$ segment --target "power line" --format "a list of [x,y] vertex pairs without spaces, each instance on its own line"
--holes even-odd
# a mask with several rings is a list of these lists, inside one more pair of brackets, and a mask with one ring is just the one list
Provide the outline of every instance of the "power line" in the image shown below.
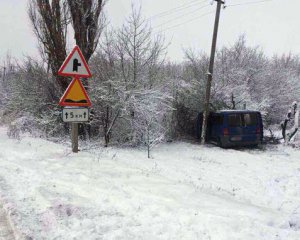
[[195,18],[193,18],[182,23],[175,25],[172,26],[158,31],[155,33],[160,33],[166,31],[170,29],[175,28],[179,26],[183,25],[187,23],[192,22],[206,16],[211,14],[215,12],[213,11],[209,11],[211,12],[208,12],[199,16]]
[[267,2],[274,1],[272,0],[262,0],[258,1],[253,1],[242,3],[227,5],[225,6],[227,7],[231,7],[245,5],[255,4]]
[[[156,33],[160,33],[168,30],[171,29],[178,27],[187,23],[192,22],[206,16],[211,14],[215,12],[213,11],[200,15],[199,17],[193,18],[191,19],[176,25],[174,25],[170,27],[157,31]],[[267,2],[274,1],[272,0],[261,0],[257,1],[253,1],[242,3],[236,4],[226,5],[226,7],[232,7],[246,5],[262,3]],[[164,23],[160,25],[164,25],[166,23]],[[169,20],[168,22],[170,22]]]
[[158,28],[171,22],[173,22],[173,21],[181,18],[194,13],[197,12],[202,9],[206,7],[210,6],[210,4],[206,4],[208,5],[205,5],[199,8],[195,9],[194,10],[184,14],[177,16],[176,17],[169,20],[157,26],[153,27],[154,29],[157,28]]
[[154,15],[150,18],[161,17],[159,16],[164,15],[168,13],[174,13],[174,12],[183,10],[187,8],[193,7],[195,5],[200,4],[206,1],[208,0],[206,0],[199,2],[199,0],[193,0],[193,1],[183,4],[179,6],[162,12]]
[[207,1],[208,0],[202,0],[200,3],[199,0],[194,0],[188,3],[183,4],[179,6],[162,12],[154,15],[149,18],[150,19],[152,19],[160,17],[164,17],[168,15],[176,13],[195,6],[199,4],[201,4]]

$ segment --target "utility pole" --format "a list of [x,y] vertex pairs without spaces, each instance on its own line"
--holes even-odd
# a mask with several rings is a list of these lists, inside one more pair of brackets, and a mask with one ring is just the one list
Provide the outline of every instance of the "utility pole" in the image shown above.
[[221,0],[214,0],[217,2],[217,6],[215,19],[213,37],[212,42],[211,53],[210,57],[209,70],[207,74],[208,75],[207,80],[206,91],[204,108],[203,119],[202,128],[201,139],[201,143],[204,144],[205,142],[207,125],[209,113],[209,107],[211,88],[211,84],[213,76],[213,72],[214,62],[216,47],[218,30],[220,14],[221,9],[221,5],[225,2]]
[[5,81],[6,73],[6,68],[4,65],[2,75],[2,81],[4,82]]

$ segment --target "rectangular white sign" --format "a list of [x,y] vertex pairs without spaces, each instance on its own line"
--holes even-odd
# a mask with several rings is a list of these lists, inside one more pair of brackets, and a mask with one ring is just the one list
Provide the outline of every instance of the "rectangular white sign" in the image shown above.
[[62,112],[62,116],[63,122],[87,122],[89,119],[89,109],[87,108],[64,108]]

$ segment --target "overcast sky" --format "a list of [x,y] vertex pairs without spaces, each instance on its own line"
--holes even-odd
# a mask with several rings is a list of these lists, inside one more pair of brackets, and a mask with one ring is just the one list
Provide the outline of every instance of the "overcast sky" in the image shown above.
[[[248,44],[252,46],[260,45],[269,56],[276,54],[281,54],[291,52],[296,54],[300,54],[300,13],[299,15],[300,4],[300,0],[272,0],[263,2],[259,2],[262,0],[226,0],[228,7],[221,12],[220,25],[218,39],[218,47],[233,44],[240,34],[245,34]],[[142,6],[142,11],[144,16],[151,19],[151,24],[155,32],[162,31],[165,35],[166,41],[171,43],[168,50],[169,59],[176,61],[180,61],[184,59],[183,48],[192,48],[199,51],[209,52],[211,44],[212,33],[216,4],[210,5],[210,0],[108,0],[106,7],[106,13],[111,25],[116,27],[121,26],[124,20],[130,12],[132,3]],[[20,58],[25,55],[38,56],[37,46],[27,15],[27,0],[0,0],[0,27],[1,31],[0,38],[0,59],[1,61],[8,51],[15,57]],[[258,2],[260,3],[248,4],[252,2]]]

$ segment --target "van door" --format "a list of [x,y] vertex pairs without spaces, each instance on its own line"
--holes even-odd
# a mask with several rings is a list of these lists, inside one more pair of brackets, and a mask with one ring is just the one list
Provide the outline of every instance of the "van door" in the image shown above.
[[242,124],[242,117],[241,113],[230,113],[227,118],[228,122],[228,133],[231,138],[229,138],[233,141],[239,141],[243,139],[241,137],[243,133]]
[[214,114],[216,115],[212,115],[212,121],[211,126],[212,124],[211,131],[211,139],[215,141],[217,141],[222,134],[223,136],[223,115],[219,114]]
[[259,127],[260,130],[260,128],[258,120],[258,114],[254,112],[255,113],[243,113],[242,117],[243,125],[243,134],[246,141],[253,141],[256,137],[256,135]]

